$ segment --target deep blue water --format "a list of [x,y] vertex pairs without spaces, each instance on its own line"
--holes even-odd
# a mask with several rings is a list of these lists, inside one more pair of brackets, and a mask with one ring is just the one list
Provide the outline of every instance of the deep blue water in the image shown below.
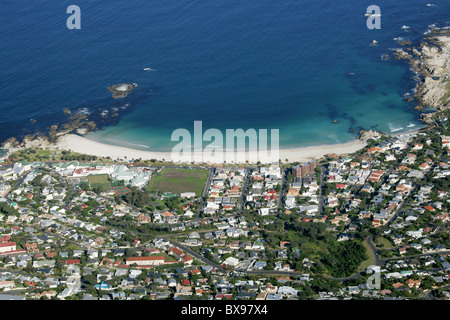
[[[351,141],[360,128],[373,128],[391,132],[408,129],[409,124],[420,125],[412,104],[403,101],[403,94],[414,88],[413,75],[405,63],[392,60],[383,62],[380,57],[385,53],[392,54],[391,48],[400,47],[393,38],[402,37],[418,42],[431,25],[448,26],[450,7],[447,0],[350,1],[256,0],[122,0],[94,1],[90,0],[52,1],[26,0],[15,1],[1,0],[0,5],[0,140],[44,129],[65,119],[63,108],[69,108],[74,112],[84,107],[93,114],[119,106],[123,107],[120,121],[88,136],[103,142],[155,150],[170,150],[175,143],[170,141],[172,130],[179,128],[193,129],[194,120],[202,120],[204,128],[280,129],[280,146],[291,147]],[[123,82],[137,82],[138,86],[126,99],[114,100],[106,87]],[[364,14],[371,3],[381,7],[381,30],[367,30]],[[81,30],[68,30],[66,26],[66,7],[76,3],[81,9]],[[375,39],[379,42],[379,46],[368,46]],[[408,31],[401,30],[404,25],[411,27]],[[142,71],[148,66],[155,71]],[[436,6],[426,6],[430,1]]]

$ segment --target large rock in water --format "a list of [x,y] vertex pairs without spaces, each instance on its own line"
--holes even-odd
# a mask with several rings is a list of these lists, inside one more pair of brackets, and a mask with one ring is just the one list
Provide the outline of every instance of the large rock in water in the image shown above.
[[136,86],[136,84],[124,83],[120,84],[119,84],[108,87],[108,92],[109,90],[112,94],[113,92],[113,98],[118,99],[123,98],[129,94]]

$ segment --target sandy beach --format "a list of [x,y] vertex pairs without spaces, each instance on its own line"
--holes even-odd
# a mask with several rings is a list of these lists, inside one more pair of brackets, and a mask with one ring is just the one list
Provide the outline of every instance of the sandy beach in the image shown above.
[[[124,147],[105,144],[80,136],[72,134],[68,134],[60,138],[56,145],[57,149],[68,150],[80,153],[102,157],[109,157],[116,160],[128,160],[135,159],[150,160],[152,159],[179,162],[186,162],[178,159],[170,152],[157,152],[138,150]],[[352,153],[365,147],[365,143],[358,139],[347,143],[330,145],[315,146],[287,149],[280,149],[277,157],[284,163],[287,158],[289,162],[305,162],[320,158],[325,155],[330,153],[341,154]],[[198,157],[198,154],[194,154],[194,156],[191,160],[195,162],[217,163],[217,161],[212,161],[207,157]],[[256,159],[262,163],[268,163],[264,159],[256,155],[252,155],[252,159]],[[239,159],[242,159],[242,153]]]

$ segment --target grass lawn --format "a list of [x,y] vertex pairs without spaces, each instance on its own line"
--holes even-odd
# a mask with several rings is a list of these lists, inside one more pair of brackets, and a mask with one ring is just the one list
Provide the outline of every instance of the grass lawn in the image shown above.
[[448,103],[450,98],[450,83],[449,81],[446,85],[446,92],[442,98],[441,97],[441,101],[444,105]]
[[[318,241],[316,242],[308,242],[303,244],[300,249],[302,253],[306,255],[309,259],[314,261],[315,259],[319,260],[321,258],[322,254],[328,254],[329,252],[327,246],[322,244]],[[287,231],[290,232],[292,231]]]
[[360,272],[366,270],[370,265],[374,265],[375,263],[375,258],[374,254],[367,243],[366,242],[366,241],[361,242],[366,249],[366,255],[369,257],[364,261],[362,262],[358,268],[358,272]]
[[158,206],[163,205],[164,205],[163,201],[157,200],[155,201],[151,201],[153,202],[148,203],[148,206],[149,208]]
[[77,250],[84,249],[80,246],[76,245],[72,243],[67,243],[64,247],[60,248],[62,250],[60,251],[71,250]]
[[208,170],[198,169],[164,169],[160,172],[153,175],[148,190],[152,192],[169,192],[175,194],[186,192],[195,192],[196,196],[201,196],[208,176]]
[[31,149],[26,149],[17,151],[11,155],[16,161],[19,160],[24,160],[30,162],[37,162],[47,160],[47,161],[52,159],[53,155],[57,153],[57,151],[53,151],[41,149],[33,149],[29,148]]
[[[373,242],[377,249],[389,249],[394,247],[390,241],[384,237],[376,237]],[[382,247],[378,246],[380,245],[384,245]]]
[[177,261],[174,257],[164,252],[161,254],[156,254],[159,256],[163,256],[165,261]]
[[103,186],[108,190],[109,190],[113,187],[111,187],[111,181],[110,183],[108,174],[101,174],[99,175],[89,175],[88,178],[89,184],[91,187],[98,186]]

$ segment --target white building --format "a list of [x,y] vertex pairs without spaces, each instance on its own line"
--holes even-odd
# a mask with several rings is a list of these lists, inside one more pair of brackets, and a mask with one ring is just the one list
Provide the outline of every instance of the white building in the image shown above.
[[164,264],[164,257],[160,256],[150,256],[146,257],[130,257],[126,259],[126,265],[131,265],[135,263],[138,265],[147,266],[156,266]]
[[0,253],[11,251],[15,251],[16,249],[16,243],[14,242],[8,242],[4,243],[0,243]]
[[183,192],[185,193],[180,193],[180,197],[183,198],[195,198],[196,196],[195,192]]
[[239,261],[239,260],[233,257],[228,257],[224,262],[223,260],[223,264],[225,264],[225,265],[234,267],[238,265]]

